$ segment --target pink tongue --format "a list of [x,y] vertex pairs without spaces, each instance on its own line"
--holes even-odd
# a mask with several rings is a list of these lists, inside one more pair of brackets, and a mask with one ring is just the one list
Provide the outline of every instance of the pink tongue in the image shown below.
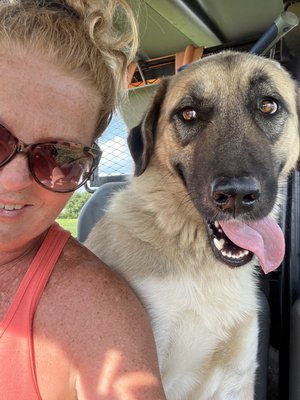
[[243,223],[236,221],[225,221],[219,222],[225,234],[233,243],[242,248],[253,252],[258,258],[265,274],[266,274],[274,270],[279,266],[283,259],[285,250],[285,244],[283,232],[275,221],[269,218],[265,218],[257,221],[248,221]]

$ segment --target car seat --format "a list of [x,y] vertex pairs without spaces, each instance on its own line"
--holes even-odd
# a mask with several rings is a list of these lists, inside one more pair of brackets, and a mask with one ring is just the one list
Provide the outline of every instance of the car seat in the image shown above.
[[98,220],[100,220],[104,214],[106,207],[111,196],[117,191],[121,189],[126,186],[127,182],[125,181],[118,181],[116,182],[109,182],[105,183],[98,188],[84,205],[79,215],[78,221],[77,238],[82,244],[87,238],[89,233]]

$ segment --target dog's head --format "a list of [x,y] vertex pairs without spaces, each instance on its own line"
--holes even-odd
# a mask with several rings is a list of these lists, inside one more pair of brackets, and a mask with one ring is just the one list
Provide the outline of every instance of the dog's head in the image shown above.
[[[183,185],[193,205],[207,223],[209,235],[215,255],[229,265],[243,265],[251,259],[253,248],[258,244],[247,245],[251,240],[251,234],[260,236],[264,246],[272,246],[269,236],[275,239],[279,234],[267,217],[274,207],[278,193],[278,184],[296,165],[299,154],[299,142],[296,85],[287,72],[275,61],[245,53],[224,52],[203,59],[192,64],[182,72],[175,76],[162,81],[150,108],[139,126],[131,131],[128,138],[129,147],[135,163],[135,175],[141,175],[149,165],[171,174]],[[247,229],[247,234],[241,231]]]

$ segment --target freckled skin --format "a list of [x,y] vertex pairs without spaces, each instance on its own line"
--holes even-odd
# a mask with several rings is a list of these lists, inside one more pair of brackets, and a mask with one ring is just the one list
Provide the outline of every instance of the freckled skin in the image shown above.
[[[79,400],[104,399],[119,400],[123,399],[142,400],[165,399],[161,386],[153,337],[148,319],[142,307],[129,287],[90,252],[72,238],[68,242],[51,276],[34,317],[34,345],[37,376],[40,393],[43,400]],[[50,139],[55,140],[61,139],[90,145],[97,123],[97,113],[101,103],[91,88],[69,76],[36,54],[5,47],[3,42],[0,53],[0,85],[6,89],[0,92],[0,123],[26,144]],[[20,211],[9,214],[0,211],[0,281],[1,295],[0,316],[3,317],[46,231],[72,195],[51,192],[38,185],[30,175],[26,156],[18,154],[7,165],[0,169],[0,203],[22,205]]]

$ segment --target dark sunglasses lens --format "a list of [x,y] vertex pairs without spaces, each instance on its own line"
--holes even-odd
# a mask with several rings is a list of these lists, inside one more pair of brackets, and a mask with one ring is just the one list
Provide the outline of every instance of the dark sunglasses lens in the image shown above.
[[92,153],[91,154],[84,150],[82,145],[63,143],[44,143],[34,146],[30,155],[30,165],[32,172],[37,180],[44,186],[55,192],[70,192],[75,190],[83,184],[90,175],[94,165]]
[[15,137],[4,127],[0,124],[0,166],[4,165],[13,155],[16,149],[17,145],[17,141]]

